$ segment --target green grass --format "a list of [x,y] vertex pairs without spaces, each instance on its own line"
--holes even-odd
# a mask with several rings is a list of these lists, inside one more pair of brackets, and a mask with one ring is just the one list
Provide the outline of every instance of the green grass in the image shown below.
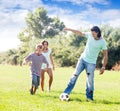
[[[94,97],[95,101],[93,102],[86,102],[85,92],[86,84],[85,86],[86,77],[85,72],[82,73],[77,82],[70,96],[70,101],[68,102],[62,102],[59,100],[59,96],[65,88],[68,82],[70,77],[74,70],[73,68],[57,68],[54,73],[54,81],[52,86],[52,90],[49,94],[46,90],[43,94],[40,89],[40,87],[37,91],[36,95],[30,95],[29,92],[30,87],[31,83],[31,80],[29,72],[29,67],[27,66],[20,67],[18,66],[14,66],[0,65],[0,111],[120,111],[120,72],[106,71],[103,75],[99,75],[98,71],[95,72],[95,90]],[[48,82],[48,77],[46,73],[45,89],[47,88]]]

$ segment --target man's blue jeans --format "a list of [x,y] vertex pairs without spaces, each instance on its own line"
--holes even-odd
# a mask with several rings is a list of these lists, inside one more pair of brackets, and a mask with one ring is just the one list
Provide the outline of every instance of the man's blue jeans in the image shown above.
[[94,73],[96,65],[97,64],[92,64],[87,62],[82,59],[79,59],[74,73],[70,79],[70,80],[67,87],[64,92],[65,93],[70,94],[72,90],[73,89],[75,84],[78,77],[85,68],[86,71],[87,78],[86,85],[86,97],[89,99],[93,100],[94,85]]

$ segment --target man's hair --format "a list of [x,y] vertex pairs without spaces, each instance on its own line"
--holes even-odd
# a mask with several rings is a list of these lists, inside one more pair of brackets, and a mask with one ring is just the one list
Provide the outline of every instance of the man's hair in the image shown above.
[[101,31],[99,27],[97,26],[93,26],[91,29],[91,31],[94,31],[99,34],[96,35],[100,38],[101,36]]

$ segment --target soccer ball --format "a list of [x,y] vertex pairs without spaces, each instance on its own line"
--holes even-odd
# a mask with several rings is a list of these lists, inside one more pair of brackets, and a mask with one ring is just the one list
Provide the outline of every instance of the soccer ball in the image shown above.
[[69,99],[69,95],[66,93],[62,93],[59,97],[61,101],[68,101]]

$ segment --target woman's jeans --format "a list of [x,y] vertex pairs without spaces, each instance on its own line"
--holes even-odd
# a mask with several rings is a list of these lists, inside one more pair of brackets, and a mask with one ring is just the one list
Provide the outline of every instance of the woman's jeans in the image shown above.
[[79,59],[74,73],[70,79],[70,80],[67,87],[64,92],[65,93],[70,94],[72,90],[73,89],[75,84],[78,77],[85,68],[86,71],[87,78],[86,85],[86,95],[87,99],[89,99],[93,100],[94,85],[94,73],[96,65],[91,63],[89,63],[85,61],[82,59],[80,59],[80,61]]

